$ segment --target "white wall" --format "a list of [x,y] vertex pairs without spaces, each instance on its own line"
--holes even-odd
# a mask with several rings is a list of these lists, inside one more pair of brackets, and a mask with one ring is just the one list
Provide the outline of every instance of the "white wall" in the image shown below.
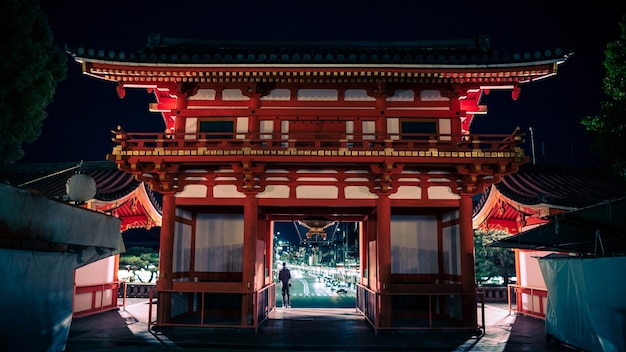
[[391,272],[395,274],[421,274],[438,273],[438,262],[437,219],[435,216],[417,215],[406,216],[391,216],[391,259],[392,265]]
[[537,257],[542,257],[554,252],[538,251],[527,251],[521,250],[519,254],[519,260],[520,274],[518,278],[518,284],[527,287],[546,289],[546,286]]
[[244,233],[244,219],[243,214],[197,214],[196,219],[196,237],[195,260],[195,270],[203,272],[242,272],[243,241]]
[[[75,282],[76,286],[87,286],[113,282],[115,277],[116,265],[115,256],[111,256],[79,268],[75,269]],[[95,304],[92,306],[93,293],[89,292],[75,295],[74,300],[73,312],[75,313],[105,306],[109,306],[113,304],[114,296],[117,297],[117,290],[109,290],[97,292],[96,297]]]

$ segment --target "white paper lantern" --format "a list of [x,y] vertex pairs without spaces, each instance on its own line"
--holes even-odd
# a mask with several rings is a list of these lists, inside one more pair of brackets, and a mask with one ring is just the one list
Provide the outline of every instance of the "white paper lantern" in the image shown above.
[[66,192],[69,198],[74,201],[81,202],[85,202],[89,200],[93,199],[96,193],[96,183],[94,179],[90,176],[85,174],[75,174],[68,179],[66,183]]

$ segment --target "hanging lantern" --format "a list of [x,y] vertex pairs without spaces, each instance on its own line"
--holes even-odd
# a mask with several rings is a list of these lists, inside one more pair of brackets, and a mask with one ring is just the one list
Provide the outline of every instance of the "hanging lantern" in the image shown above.
[[309,230],[306,234],[307,238],[310,239],[315,236],[316,237],[321,237],[326,240],[327,235],[325,230],[337,222],[323,217],[310,216],[306,218],[301,220],[296,220],[299,224],[305,227]]
[[74,201],[79,202],[85,202],[89,200],[93,199],[96,193],[96,185],[95,181],[91,176],[84,174],[75,174],[68,179],[66,183],[66,192],[69,198]]

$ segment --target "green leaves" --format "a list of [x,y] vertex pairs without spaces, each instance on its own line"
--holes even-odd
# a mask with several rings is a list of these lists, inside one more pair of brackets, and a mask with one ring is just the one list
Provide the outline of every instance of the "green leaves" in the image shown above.
[[65,78],[67,73],[67,58],[62,50],[54,44],[52,31],[49,26],[45,14],[41,11],[38,0],[5,0],[0,3],[0,60],[0,81],[2,85],[0,92],[0,123],[3,127],[0,131],[0,162],[10,163],[20,159],[24,154],[21,144],[34,142],[41,134],[42,121],[47,117],[46,108],[53,100],[57,84]]
[[120,255],[120,266],[124,266],[129,265],[136,270],[143,269],[152,271],[153,270],[157,270],[159,263],[159,254],[154,249],[145,247],[129,247],[126,252]]
[[622,31],[619,39],[608,43],[605,52],[604,66],[606,70],[603,86],[606,99],[601,103],[598,115],[584,117],[581,122],[588,134],[592,139],[592,149],[599,156],[603,169],[609,173],[619,175],[626,180],[626,58],[626,16],[625,14],[619,24]]
[[505,237],[510,236],[506,233],[491,232],[487,233],[476,231],[474,237],[476,280],[479,284],[486,278],[488,279],[500,276],[505,279],[505,285],[508,278],[516,275],[515,270],[515,257],[514,252],[507,248],[487,247],[488,244]]

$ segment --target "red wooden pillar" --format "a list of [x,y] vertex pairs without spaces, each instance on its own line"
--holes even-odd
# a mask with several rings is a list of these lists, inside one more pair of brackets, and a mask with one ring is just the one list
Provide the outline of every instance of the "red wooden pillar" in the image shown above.
[[269,277],[267,277],[265,281],[265,285],[268,285],[272,283],[274,279],[274,221],[269,221],[266,217],[263,222],[264,224],[264,228],[266,232],[265,236],[266,260],[265,267],[267,268]]
[[174,247],[174,235],[176,219],[175,209],[176,209],[174,193],[163,193],[162,206],[162,224],[160,234],[159,274],[157,282],[157,289],[160,294],[158,301],[157,318],[157,322],[167,323],[170,321],[171,305],[170,293],[160,293],[172,288],[173,253]]
[[256,140],[260,139],[260,127],[258,115],[252,114],[248,117],[248,133],[246,138]]
[[[114,257],[114,267],[115,269],[113,273],[113,279],[114,283],[119,281],[119,268],[120,254],[116,254]],[[120,287],[118,283],[118,285],[113,286],[118,288],[118,290],[114,291],[115,294],[112,295],[112,304],[113,306],[117,306],[117,301],[118,297],[117,293]],[[122,285],[123,289],[126,290],[126,285]],[[125,299],[126,295],[123,295],[124,299]],[[125,306],[125,301],[124,304]]]
[[[517,285],[526,286],[528,283],[523,278],[520,265],[521,259],[521,253],[525,252],[525,250],[518,249],[514,249],[515,261],[515,269],[517,281],[516,283]],[[516,303],[516,308],[519,312],[523,307],[523,302],[521,292],[521,290],[518,290],[516,286],[514,290],[515,296],[511,296],[510,288],[507,286],[508,293],[507,293],[509,308],[510,310],[512,303],[511,298],[514,298]]]
[[360,259],[359,264],[359,271],[360,275],[358,283],[364,285],[368,285],[366,278],[370,277],[365,271],[370,269],[367,264],[369,262],[368,255],[369,240],[368,235],[368,230],[364,228],[370,222],[366,220],[359,225],[359,235],[358,242],[359,240],[358,254]]
[[383,116],[381,116],[376,119],[375,123],[376,139],[379,142],[384,142],[387,138],[388,140],[387,129],[387,119]]
[[[462,132],[462,123],[461,118],[464,117],[467,119],[471,118],[471,116],[467,116],[466,112],[461,110],[461,101],[457,98],[455,99],[450,99],[450,111],[456,111],[463,115],[457,117],[459,118],[454,118],[450,119],[451,127],[450,131],[457,131]],[[461,140],[462,136],[457,132],[453,132],[451,138],[453,141],[457,142]]]
[[[188,95],[185,93],[180,93],[176,101],[176,107],[175,105],[176,110],[175,129],[175,133],[185,133],[186,126],[186,118],[179,115],[181,110],[187,109],[188,103],[188,98],[187,100]],[[184,138],[183,136],[179,138]]]
[[368,217],[366,238],[367,240],[364,245],[367,253],[366,257],[367,259],[367,267],[368,273],[367,280],[367,286],[373,290],[377,290],[378,286],[378,273],[376,248],[377,224],[377,214],[373,214]]
[[477,305],[476,294],[474,248],[474,233],[472,225],[472,199],[470,195],[464,194],[461,197],[459,213],[460,219],[460,228],[461,272],[461,276],[463,292],[465,295],[463,306],[463,322],[468,326],[473,326],[476,322]]
[[253,300],[255,288],[255,271],[257,248],[258,226],[258,202],[255,192],[246,193],[244,205],[244,229],[242,273],[243,287],[242,291],[247,292],[242,295],[241,325],[251,325],[253,321],[254,308],[254,304]]
[[379,308],[379,321],[382,326],[389,326],[391,322],[391,296],[386,294],[391,293],[391,256],[390,233],[391,210],[389,194],[379,194],[377,205],[377,257],[378,279],[377,290],[381,295],[381,304]]

